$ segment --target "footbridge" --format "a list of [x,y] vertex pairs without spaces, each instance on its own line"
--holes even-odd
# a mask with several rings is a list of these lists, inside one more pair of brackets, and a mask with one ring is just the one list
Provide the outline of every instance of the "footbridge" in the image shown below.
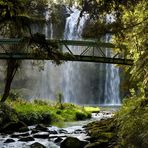
[[[62,40],[46,39],[46,43],[50,44],[53,43],[57,45],[57,49],[55,49],[55,53],[61,53],[56,55],[59,60],[65,61],[69,61],[90,62],[103,63],[116,64],[129,65],[133,65],[133,61],[134,60],[125,58],[126,56],[126,47],[123,45],[117,46],[111,43],[102,42],[98,41],[84,40]],[[20,50],[15,51],[15,47],[24,48],[23,45],[23,39],[16,38],[12,38],[10,39],[0,39],[0,59],[8,59],[29,60],[53,60],[54,58],[55,57],[49,55],[47,51],[45,51],[41,50],[40,52],[36,52],[32,49],[26,46],[26,50]],[[7,50],[9,46],[13,46],[14,51]],[[119,51],[121,52],[116,52]]]

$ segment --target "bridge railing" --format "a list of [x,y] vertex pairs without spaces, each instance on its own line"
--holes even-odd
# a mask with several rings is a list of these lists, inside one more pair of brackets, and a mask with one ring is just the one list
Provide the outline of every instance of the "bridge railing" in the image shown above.
[[[124,45],[118,46],[118,47],[111,43],[108,43],[96,41],[87,41],[69,40],[55,40],[47,39],[46,42],[50,44],[51,42],[57,44],[58,49],[55,49],[57,53],[61,51],[63,56],[60,55],[62,54],[58,54],[60,60],[73,61],[95,62],[107,63],[118,64],[132,65],[133,64],[133,60],[125,58],[124,52],[114,52],[113,50],[118,48],[119,49],[123,51],[126,51],[126,47]],[[24,59],[29,59],[48,60],[52,60],[52,58],[48,53],[48,51],[44,51],[39,49],[31,48],[26,44],[23,43],[23,39],[0,39],[0,59],[7,59],[11,58]],[[10,48],[10,46],[12,50],[6,50]],[[21,50],[21,48],[25,49],[26,50]],[[25,48],[23,47],[26,46]]]

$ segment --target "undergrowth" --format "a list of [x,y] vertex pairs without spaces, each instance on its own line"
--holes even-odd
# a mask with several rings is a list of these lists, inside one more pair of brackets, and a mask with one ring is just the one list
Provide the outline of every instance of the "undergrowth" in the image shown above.
[[32,101],[32,102],[21,99],[11,100],[9,99],[7,102],[16,112],[19,119],[28,125],[36,124],[39,123],[50,124],[56,122],[68,121],[83,120],[91,117],[91,113],[85,110],[83,107],[79,106],[69,103],[62,103],[62,106],[60,102],[55,103],[42,100],[36,100]]
[[139,148],[147,148],[148,146],[148,98],[142,97],[138,97],[134,96],[134,97],[129,98],[123,102],[123,105],[119,112],[117,113],[116,117],[118,125],[119,131],[118,129],[119,145],[120,145],[124,147]]

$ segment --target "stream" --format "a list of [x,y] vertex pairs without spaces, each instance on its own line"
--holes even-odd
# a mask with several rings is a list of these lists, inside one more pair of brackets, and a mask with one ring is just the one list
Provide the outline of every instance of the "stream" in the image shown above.
[[40,145],[41,148],[60,148],[60,143],[67,137],[75,137],[82,141],[87,141],[85,140],[89,137],[88,136],[84,128],[82,127],[84,126],[91,122],[98,120],[109,118],[111,118],[114,114],[114,110],[110,110],[108,111],[102,111],[99,113],[92,113],[92,115],[91,119],[86,120],[82,121],[70,122],[64,122],[62,125],[61,123],[47,127],[47,128],[46,132],[44,129],[39,131],[38,132],[37,127],[36,125],[32,126],[29,126],[29,130],[30,129],[28,132],[20,133],[14,133],[10,135],[0,135],[0,148],[35,148]]

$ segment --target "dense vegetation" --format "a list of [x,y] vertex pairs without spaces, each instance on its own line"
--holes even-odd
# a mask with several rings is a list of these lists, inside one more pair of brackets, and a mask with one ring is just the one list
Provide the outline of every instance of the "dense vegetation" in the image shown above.
[[[115,125],[118,125],[117,129],[118,129],[117,133],[118,137],[118,145],[121,147],[133,147],[137,148],[141,147],[147,147],[148,145],[147,141],[148,137],[148,117],[147,119],[148,111],[148,46],[147,42],[148,38],[148,2],[145,0],[138,0],[132,1],[128,0],[122,1],[110,0],[112,1],[98,0],[90,0],[91,5],[87,11],[90,12],[94,21],[88,28],[91,29],[83,36],[88,37],[96,37],[101,38],[99,37],[108,33],[113,35],[112,43],[113,42],[118,45],[123,44],[127,46],[125,57],[130,58],[134,60],[134,65],[130,67],[123,66],[121,67],[124,71],[127,78],[129,78],[127,82],[125,80],[126,90],[127,94],[124,102],[122,107],[119,111],[115,117]],[[109,13],[113,14],[115,17],[115,22],[107,24],[103,17]],[[124,52],[121,48],[119,52]],[[95,3],[91,3],[92,1]],[[97,30],[96,32],[93,30]]]
[[[41,56],[49,55],[57,65],[61,63],[58,57],[63,55],[62,53],[57,51],[57,47],[56,43],[50,43],[45,40],[45,35],[39,33],[33,34],[32,27],[30,27],[34,24],[42,25],[46,23],[46,20],[44,16],[44,11],[49,8],[47,8],[48,1],[44,0],[39,0],[38,2],[34,1],[26,0],[18,1],[20,0],[15,0],[9,1],[1,0],[0,3],[0,36],[4,38],[23,38],[22,44],[1,46],[0,49],[2,52],[9,53],[15,52],[16,53],[25,52],[26,50],[32,52]],[[3,95],[1,99],[1,102],[5,102],[9,94],[11,88],[11,84],[16,73],[17,73],[18,69],[21,65],[21,60],[13,59],[14,60],[10,59],[6,61],[6,67],[5,86]]]
[[[31,102],[20,99],[13,100],[8,99],[6,103],[8,104],[6,105],[2,104],[1,107],[1,111],[5,113],[5,117],[0,117],[0,123],[1,127],[10,122],[22,121],[23,122],[28,125],[38,124],[40,123],[49,125],[50,124],[56,123],[59,122],[68,121],[83,120],[91,117],[91,112],[92,112],[97,110],[96,109],[95,107],[94,109],[91,107],[89,108],[86,108],[72,104],[68,103],[63,103],[57,102],[57,103],[45,101],[46,100],[35,100]],[[91,108],[91,110],[90,112],[90,108]]]
[[[99,39],[108,33],[112,35],[112,42],[118,45],[122,44],[126,45],[126,51],[125,57],[134,59],[134,65],[130,67],[121,67],[129,77],[128,83],[126,83],[128,92],[125,100],[121,109],[116,116],[116,122],[115,122],[118,126],[118,131],[119,145],[125,147],[147,147],[148,132],[148,42],[147,44],[148,36],[148,4],[147,0],[109,0],[111,1],[103,0],[77,0],[79,6],[82,10],[80,17],[82,16],[84,12],[88,12],[90,15],[90,23],[87,29],[87,32],[84,33],[84,37],[89,38],[95,38]],[[32,37],[29,26],[30,22],[37,22],[36,17],[41,18],[40,22],[44,21],[36,9],[44,9],[44,7],[47,3],[47,1],[41,0],[37,2],[28,0],[17,1],[19,0],[8,1],[0,0],[0,22],[1,32],[3,36],[8,37]],[[47,117],[53,118],[52,121],[61,120],[65,120],[65,116],[66,117],[71,120],[78,119],[83,119],[84,115],[81,113],[83,109],[78,107],[78,113],[75,109],[73,105],[70,105],[70,109],[72,108],[73,112],[68,111],[69,105],[65,104],[61,105],[60,106],[56,104],[57,110],[53,110],[53,106],[48,106],[47,104],[35,102],[35,104],[29,103],[25,101],[16,101],[11,103],[22,120],[30,122],[30,117],[34,118],[33,122],[36,123],[43,111],[47,112]],[[17,61],[8,61],[7,64],[6,86],[3,101],[5,101],[8,96],[9,91],[11,83],[20,63],[16,60]],[[107,14],[111,14],[115,16],[115,21],[107,24],[105,17]],[[67,0],[68,5],[72,5],[75,1]],[[118,52],[124,52],[121,48]],[[53,5],[52,0],[49,3]],[[66,109],[59,109],[59,107]],[[43,47],[42,45],[37,47]],[[11,46],[10,50],[13,49]],[[72,112],[74,114],[71,116]]]
[[141,96],[135,97],[137,96],[134,96],[130,98],[127,98],[127,100],[125,100],[122,107],[118,113],[117,113],[116,117],[119,128],[118,130],[119,144],[126,147],[146,148],[148,145],[148,140],[147,142],[148,136],[148,98]]

